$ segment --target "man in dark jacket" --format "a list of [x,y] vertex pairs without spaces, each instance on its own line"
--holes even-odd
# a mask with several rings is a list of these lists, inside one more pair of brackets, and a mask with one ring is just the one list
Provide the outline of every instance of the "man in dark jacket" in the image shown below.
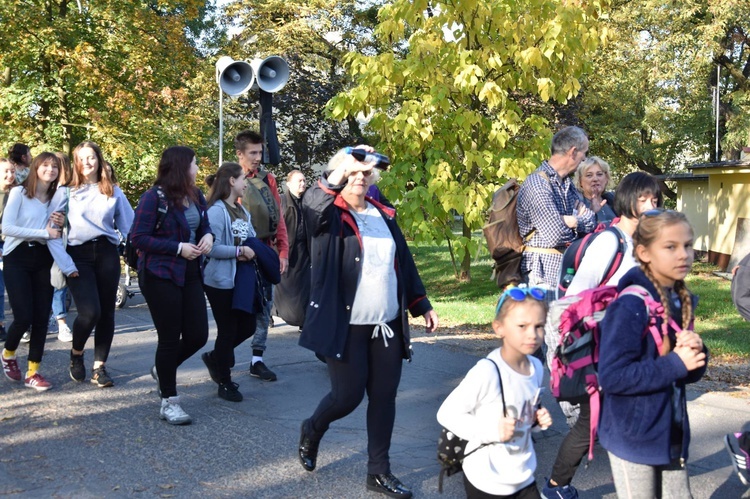
[[310,291],[310,257],[308,249],[308,237],[305,218],[302,207],[302,199],[306,189],[306,180],[304,174],[299,170],[294,169],[287,175],[285,192],[281,199],[282,214],[287,228],[289,247],[287,272],[283,274],[281,281],[276,287],[274,293],[274,304],[276,311],[274,315],[281,317],[289,325],[297,326],[302,329],[308,299]]

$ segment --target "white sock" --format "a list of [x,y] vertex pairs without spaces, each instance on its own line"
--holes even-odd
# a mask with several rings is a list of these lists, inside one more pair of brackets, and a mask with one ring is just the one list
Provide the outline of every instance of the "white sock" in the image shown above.
[[253,356],[251,361],[251,365],[253,365],[258,362],[262,362],[263,358],[262,357],[254,356]]

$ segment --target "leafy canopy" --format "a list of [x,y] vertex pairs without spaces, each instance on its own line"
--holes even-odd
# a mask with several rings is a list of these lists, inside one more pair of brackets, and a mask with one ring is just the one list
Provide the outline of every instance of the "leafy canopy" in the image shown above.
[[[415,239],[428,242],[448,239],[461,262],[463,276],[468,278],[469,258],[479,242],[470,235],[481,226],[494,190],[509,177],[525,178],[548,155],[550,134],[548,117],[554,103],[563,103],[576,96],[581,87],[579,78],[590,67],[589,54],[594,52],[606,33],[596,22],[606,1],[512,0],[458,0],[452,1],[398,0],[381,8],[376,35],[379,42],[390,49],[376,55],[348,54],[346,60],[348,71],[357,84],[330,101],[329,110],[334,118],[369,117],[368,128],[380,138],[382,148],[394,158],[391,172],[383,178],[381,187],[390,199],[399,199],[399,221]],[[454,236],[451,223],[455,214],[463,216],[462,235]]]

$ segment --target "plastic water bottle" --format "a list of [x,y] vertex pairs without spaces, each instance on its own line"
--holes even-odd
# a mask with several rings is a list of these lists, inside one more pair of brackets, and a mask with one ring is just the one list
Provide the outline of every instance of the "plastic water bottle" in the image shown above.
[[561,287],[564,289],[568,289],[575,275],[575,269],[573,268],[567,268],[566,273],[563,277],[561,283]]

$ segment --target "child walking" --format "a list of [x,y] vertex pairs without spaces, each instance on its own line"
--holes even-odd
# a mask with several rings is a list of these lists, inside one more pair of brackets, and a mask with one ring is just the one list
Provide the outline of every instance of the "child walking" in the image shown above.
[[436,416],[440,424],[458,436],[468,441],[466,454],[480,447],[463,461],[464,483],[467,498],[540,498],[534,477],[536,458],[530,433],[531,427],[538,423],[543,430],[553,424],[549,412],[538,404],[543,378],[543,364],[532,355],[541,345],[546,315],[545,291],[541,288],[513,287],[504,291],[500,296],[492,326],[502,345],[477,363],[443,403]]
[[617,285],[620,290],[632,285],[642,286],[664,309],[663,315],[655,317],[659,340],[649,333],[651,319],[643,298],[633,295],[625,295],[614,301],[608,308],[602,327],[599,368],[600,384],[605,394],[599,429],[600,444],[608,451],[617,494],[621,498],[646,497],[691,498],[686,464],[690,437],[685,388],[686,384],[699,380],[705,371],[708,352],[699,336],[692,331],[694,296],[688,291],[684,279],[690,271],[693,260],[693,231],[685,215],[671,210],[656,209],[643,213],[633,236],[634,254],[640,265],[626,273]]

